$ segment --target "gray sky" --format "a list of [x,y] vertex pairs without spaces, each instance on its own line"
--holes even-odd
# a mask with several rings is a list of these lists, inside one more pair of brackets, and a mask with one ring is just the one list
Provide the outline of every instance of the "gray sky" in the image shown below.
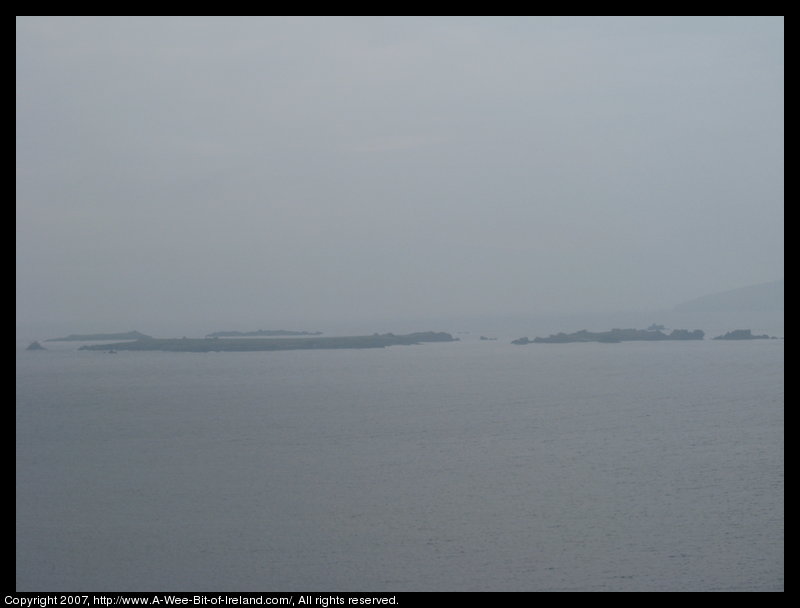
[[783,278],[784,82],[783,17],[18,17],[17,22],[17,324],[52,324],[97,331],[147,330],[153,324],[207,323],[207,329],[316,328],[324,320],[594,310],[663,309],[695,296]]

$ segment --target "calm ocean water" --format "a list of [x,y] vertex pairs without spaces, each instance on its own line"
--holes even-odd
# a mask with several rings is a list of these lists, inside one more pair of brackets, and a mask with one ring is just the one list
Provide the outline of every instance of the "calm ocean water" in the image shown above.
[[224,591],[782,591],[784,587],[784,340],[672,342],[511,346],[507,341],[484,342],[471,335],[460,342],[370,350],[231,353],[86,352],[69,343],[51,346],[47,352],[18,351],[16,387],[16,590]]

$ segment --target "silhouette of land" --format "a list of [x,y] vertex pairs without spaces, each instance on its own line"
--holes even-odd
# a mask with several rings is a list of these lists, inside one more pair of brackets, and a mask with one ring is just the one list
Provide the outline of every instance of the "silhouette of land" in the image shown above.
[[233,331],[220,331],[211,333],[206,335],[207,338],[240,337],[267,337],[290,336],[315,336],[323,334],[318,331],[313,332],[303,331],[281,330],[266,330],[261,329],[247,332]]
[[715,337],[714,340],[742,340],[765,339],[777,339],[766,334],[758,335],[753,335],[751,329],[737,329],[720,336]]
[[66,337],[52,338],[45,341],[97,341],[120,340],[131,340],[148,339],[151,337],[136,331],[130,331],[132,332],[116,333],[77,334],[72,334]]
[[705,295],[679,304],[674,308],[678,311],[691,312],[757,311],[778,311],[784,309],[784,280],[770,282],[754,285],[717,293]]
[[362,336],[286,338],[252,338],[245,340],[235,338],[148,338],[111,344],[81,346],[79,350],[117,350],[196,352],[239,351],[269,351],[307,349],[348,349],[381,348],[396,345],[409,345],[430,342],[450,342],[459,340],[447,332],[418,332],[404,335],[396,335],[391,333]]
[[691,340],[703,340],[704,332],[698,329],[694,330],[676,329],[667,334],[659,330],[645,329],[613,329],[605,332],[593,332],[582,330],[569,334],[563,332],[544,337],[537,337],[532,340],[525,337],[512,341],[512,344],[523,345],[533,343],[561,343],[584,342],[602,342],[613,343],[627,341]]

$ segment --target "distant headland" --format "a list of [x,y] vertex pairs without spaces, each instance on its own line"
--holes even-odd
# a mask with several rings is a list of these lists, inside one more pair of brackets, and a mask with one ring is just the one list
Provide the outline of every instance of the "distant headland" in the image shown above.
[[391,333],[362,336],[282,338],[255,338],[243,340],[238,338],[152,338],[148,337],[132,341],[128,341],[111,344],[81,346],[78,350],[116,350],[191,352],[258,351],[270,351],[308,349],[349,349],[382,348],[395,345],[411,345],[429,342],[453,342],[459,340],[448,333],[431,331],[399,335]]
[[784,307],[784,280],[758,284],[706,295],[683,302],[674,307],[676,311],[687,312],[765,311],[782,311]]

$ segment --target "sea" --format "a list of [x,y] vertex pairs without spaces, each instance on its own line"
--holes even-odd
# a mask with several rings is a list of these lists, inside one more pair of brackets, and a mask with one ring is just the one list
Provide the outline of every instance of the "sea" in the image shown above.
[[199,353],[79,351],[80,343],[42,342],[47,351],[28,351],[19,343],[16,355],[16,591],[373,592],[437,591],[622,592],[779,592],[784,590],[784,339],[683,341],[511,345],[522,332],[485,340],[475,331],[462,331],[457,342],[356,350]]

